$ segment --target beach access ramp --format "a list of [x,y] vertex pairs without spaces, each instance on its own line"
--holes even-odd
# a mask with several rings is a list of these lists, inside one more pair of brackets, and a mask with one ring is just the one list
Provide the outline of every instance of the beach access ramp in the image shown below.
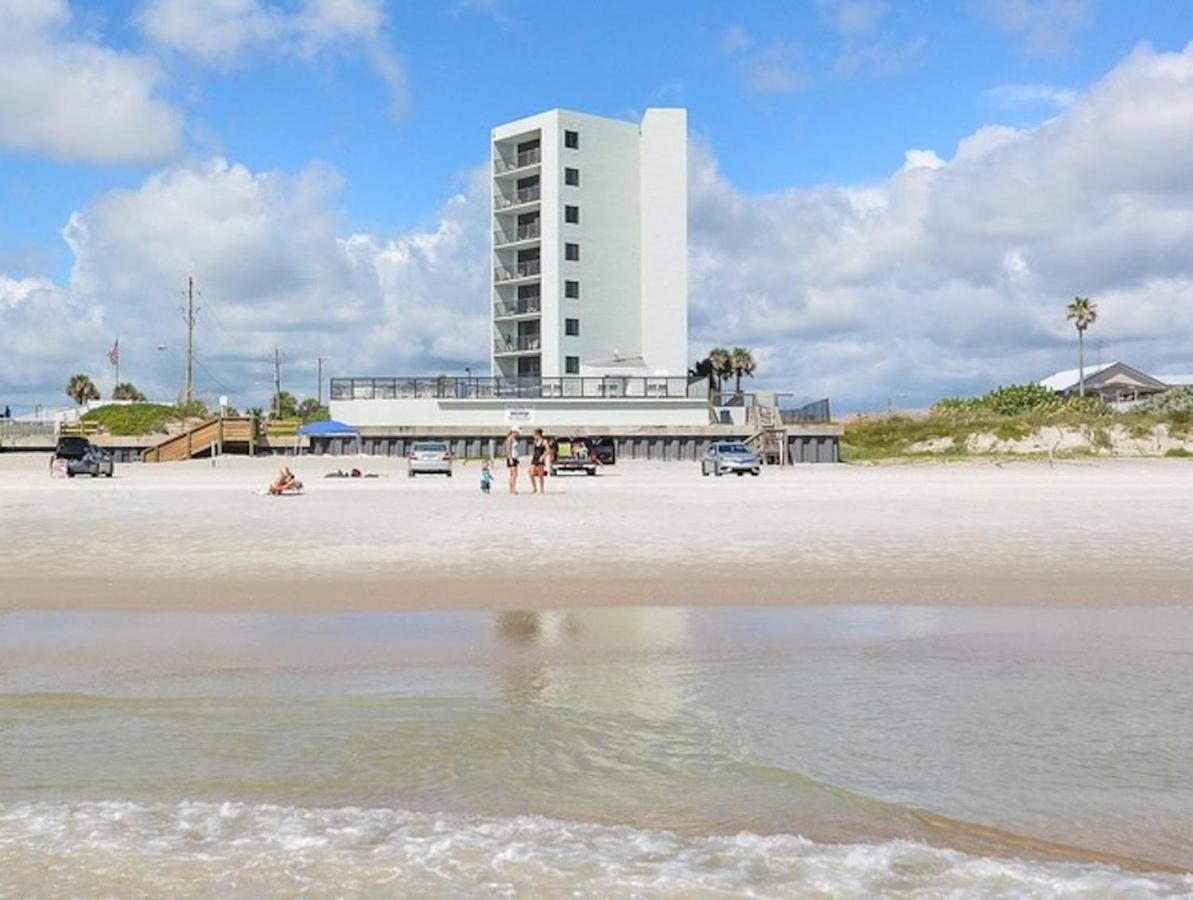
[[223,452],[227,445],[250,455],[254,454],[256,442],[256,425],[252,417],[231,416],[212,418],[169,438],[141,453],[141,462],[167,462],[188,459],[208,453]]

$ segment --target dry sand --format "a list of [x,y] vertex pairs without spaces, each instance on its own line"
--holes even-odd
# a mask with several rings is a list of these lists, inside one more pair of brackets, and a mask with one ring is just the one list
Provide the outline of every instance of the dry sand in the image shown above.
[[[293,466],[308,486],[304,497],[262,498],[251,491],[269,481],[279,460],[237,458],[156,465],[120,465],[115,479],[49,479],[44,455],[0,455],[0,608],[383,609],[454,607],[534,608],[606,604],[952,603],[957,604],[1159,604],[1193,602],[1193,464],[1183,460],[1122,460],[1075,463],[962,463],[875,467],[811,466],[765,470],[760,478],[702,478],[695,464],[622,463],[595,477],[548,478],[549,496],[506,496],[498,469],[494,495],[480,495],[477,464],[457,465],[455,478],[405,476],[404,461],[373,458],[301,458]],[[331,480],[322,474],[350,464],[383,474],[381,479]]]

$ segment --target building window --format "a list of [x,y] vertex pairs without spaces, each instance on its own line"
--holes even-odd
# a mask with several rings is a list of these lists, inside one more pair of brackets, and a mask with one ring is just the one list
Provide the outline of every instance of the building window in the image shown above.
[[580,182],[580,174],[579,169],[569,167],[564,169],[565,184],[569,186],[579,186]]
[[580,210],[578,206],[570,205],[565,205],[565,222],[571,224],[579,224],[580,218]]
[[580,335],[580,320],[577,318],[565,318],[565,335],[577,337]]
[[580,295],[580,285],[579,281],[573,280],[565,280],[565,288],[564,292],[565,298],[572,299],[579,299]]
[[569,375],[578,375],[580,372],[580,359],[576,356],[565,356],[565,373]]
[[569,242],[565,244],[565,259],[569,261],[579,261],[580,257],[580,244]]
[[565,130],[564,135],[564,143],[566,148],[571,149],[579,149],[579,134],[577,131]]

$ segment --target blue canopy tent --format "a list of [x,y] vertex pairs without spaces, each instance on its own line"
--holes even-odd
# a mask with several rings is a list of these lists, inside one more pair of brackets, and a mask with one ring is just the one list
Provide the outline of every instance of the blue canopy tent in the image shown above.
[[325,420],[308,423],[299,427],[298,434],[309,438],[343,438],[352,437],[356,438],[356,450],[359,455],[361,448],[358,429],[344,423],[333,420]]
[[347,437],[359,435],[358,429],[341,422],[333,420],[325,420],[308,423],[299,427],[298,434],[305,436],[332,437]]

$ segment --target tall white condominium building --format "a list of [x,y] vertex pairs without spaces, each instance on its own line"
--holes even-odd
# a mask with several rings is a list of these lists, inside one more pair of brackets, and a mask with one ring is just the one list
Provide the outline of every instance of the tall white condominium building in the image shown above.
[[684,375],[687,370],[687,152],[685,109],[648,109],[640,124],[557,109],[499,126],[492,131],[493,191],[493,375],[508,377],[550,377],[576,375]]

